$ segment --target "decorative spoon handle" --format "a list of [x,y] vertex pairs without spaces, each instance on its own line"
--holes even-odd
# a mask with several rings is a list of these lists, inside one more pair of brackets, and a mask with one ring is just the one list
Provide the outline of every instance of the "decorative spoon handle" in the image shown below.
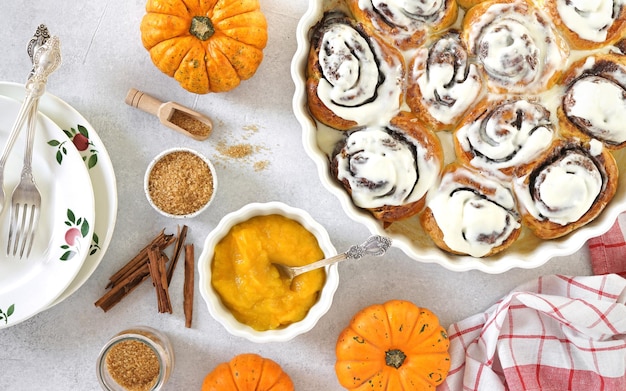
[[338,262],[348,259],[357,260],[367,255],[372,256],[382,256],[392,244],[392,239],[378,235],[372,235],[365,242],[359,245],[353,245],[345,252],[332,257],[328,258],[299,267],[293,267],[294,274],[297,275]]

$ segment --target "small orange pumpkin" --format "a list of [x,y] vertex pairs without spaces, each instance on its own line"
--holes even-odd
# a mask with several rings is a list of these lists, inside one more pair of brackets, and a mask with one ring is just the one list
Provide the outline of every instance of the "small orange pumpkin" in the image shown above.
[[279,364],[270,359],[251,353],[246,353],[235,356],[229,363],[221,363],[210,373],[204,378],[201,391],[293,391],[294,387],[290,378],[282,369]]
[[140,26],[142,43],[149,52],[153,62],[161,71],[177,80],[183,88],[194,93],[222,92],[230,90],[239,85],[241,80],[245,80],[253,76],[263,59],[263,50],[267,42],[267,24],[258,0],[147,0],[146,11]]
[[446,332],[440,325],[437,317],[427,309],[421,308],[408,301],[392,300],[382,304],[372,305],[362,310],[354,316],[349,325],[339,336],[336,346],[337,359],[335,368],[339,383],[349,390],[388,390],[392,391],[421,390],[434,390],[447,376],[450,367],[449,342]]

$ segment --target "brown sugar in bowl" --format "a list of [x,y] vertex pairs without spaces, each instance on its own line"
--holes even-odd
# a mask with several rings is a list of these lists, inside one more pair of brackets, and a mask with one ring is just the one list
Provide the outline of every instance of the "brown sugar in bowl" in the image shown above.
[[164,216],[174,218],[190,218],[196,216],[209,207],[215,196],[217,188],[217,178],[213,164],[205,157],[192,149],[179,147],[163,151],[152,160],[147,169],[144,179],[144,189],[148,200],[152,207]]

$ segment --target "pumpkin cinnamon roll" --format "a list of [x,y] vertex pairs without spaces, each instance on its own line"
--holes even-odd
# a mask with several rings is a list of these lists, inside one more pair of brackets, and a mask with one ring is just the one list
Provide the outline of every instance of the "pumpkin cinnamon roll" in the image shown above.
[[403,96],[404,59],[398,50],[388,45],[362,25],[347,17],[342,12],[330,12],[313,29],[307,68],[307,93],[309,110],[315,119],[335,129],[343,130],[375,123],[387,122],[399,111]]
[[626,146],[626,57],[618,54],[599,54],[582,59],[572,65],[564,76],[562,83],[566,87],[562,102],[557,111],[561,133],[567,137],[576,137],[586,141],[593,139],[601,140],[607,148],[614,150]]
[[456,0],[347,0],[346,4],[357,21],[370,25],[383,37],[388,38],[393,45],[401,49],[415,48],[422,44],[427,37],[429,33],[440,31],[452,25],[457,20],[458,10]]
[[482,170],[499,171],[506,175],[520,175],[551,146],[556,133],[552,124],[549,110],[539,104],[525,99],[503,100],[492,101],[485,99],[463,120],[454,134],[454,142],[456,155],[461,162]]
[[430,195],[426,208],[420,217],[421,224],[437,246],[450,253],[484,257],[496,254],[511,246],[519,237],[521,230],[521,223],[512,191],[502,182],[492,177],[485,176],[477,171],[457,163],[452,163],[444,169],[439,187]]
[[331,171],[347,190],[356,206],[367,210],[377,219],[387,223],[404,219],[419,213],[423,208],[427,192],[437,181],[443,165],[443,151],[439,140],[434,133],[423,127],[410,113],[402,112],[385,126],[370,126],[350,132],[338,145],[331,163]]
[[556,141],[552,149],[528,174],[514,181],[514,190],[524,224],[530,228],[541,239],[551,239],[561,237],[590,222],[601,213],[613,197],[616,191],[618,179],[618,168],[613,156],[597,139],[585,144],[575,140],[560,140]]
[[552,23],[527,0],[487,0],[469,9],[463,20],[463,31],[461,36],[471,54],[477,58],[487,76],[489,90],[499,93],[535,93],[544,91],[553,86],[562,72],[561,68],[568,58],[569,49],[565,41],[556,31]]
[[406,99],[407,104],[420,119],[437,131],[445,129],[451,129],[461,118],[469,108],[473,104],[479,99],[483,91],[483,83],[480,72],[475,64],[470,64],[467,51],[460,40],[458,32],[451,31],[443,35],[426,47],[420,48],[411,62],[408,77]]
[[622,37],[626,27],[626,3],[622,0],[595,0],[591,1],[579,0],[538,0],[551,17],[557,27],[572,48],[582,50],[599,48],[614,43]]

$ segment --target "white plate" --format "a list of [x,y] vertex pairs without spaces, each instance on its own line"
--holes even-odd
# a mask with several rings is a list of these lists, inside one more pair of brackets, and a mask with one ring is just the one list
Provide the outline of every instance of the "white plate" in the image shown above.
[[[77,132],[81,129],[87,136],[90,143],[87,149],[79,152],[83,158],[88,169],[94,191],[96,219],[94,234],[94,240],[89,254],[78,274],[67,289],[63,293],[52,305],[60,303],[81,287],[93,273],[101,261],[110,243],[116,222],[117,210],[117,194],[116,179],[111,160],[103,143],[92,126],[78,111],[56,96],[47,93],[40,99],[39,111],[47,116],[66,132],[72,133]],[[24,89],[23,85],[7,82],[0,82],[0,96],[6,96],[21,100],[24,96]]]
[[[30,257],[22,259],[6,256],[6,248],[11,210],[9,203],[11,193],[19,181],[25,144],[25,131],[19,137],[6,164],[4,186],[8,200],[0,216],[0,312],[0,328],[10,326],[29,318],[47,307],[62,294],[77,275],[89,253],[95,222],[94,194],[91,181],[81,157],[74,148],[67,148],[61,159],[57,159],[57,148],[50,143],[68,141],[62,130],[52,121],[40,113],[37,117],[37,131],[35,135],[33,155],[33,174],[42,196],[41,213]],[[0,97],[0,144],[4,145],[22,103],[11,98]]]
[[[296,30],[297,48],[291,64],[291,72],[295,87],[293,102],[294,113],[303,129],[302,139],[306,153],[315,163],[318,169],[318,174],[324,187],[337,197],[347,215],[355,221],[364,225],[373,233],[390,236],[393,240],[394,246],[399,248],[415,261],[436,263],[454,271],[480,270],[489,273],[502,273],[513,268],[535,268],[542,265],[553,257],[570,255],[579,250],[590,238],[598,236],[609,230],[620,213],[626,210],[626,178],[620,177],[616,195],[600,216],[591,223],[562,238],[547,241],[539,239],[528,233],[524,234],[512,247],[497,255],[486,258],[475,258],[468,256],[457,256],[444,252],[435,246],[415,218],[399,223],[394,223],[387,230],[369,214],[354,206],[351,199],[346,192],[330,174],[329,160],[321,145],[329,134],[324,134],[323,125],[319,129],[309,113],[305,88],[307,60],[310,46],[308,32],[323,16],[324,11],[328,8],[336,8],[337,0],[315,0],[309,2],[309,7],[299,22]],[[626,167],[626,148],[614,154],[621,171]]]

